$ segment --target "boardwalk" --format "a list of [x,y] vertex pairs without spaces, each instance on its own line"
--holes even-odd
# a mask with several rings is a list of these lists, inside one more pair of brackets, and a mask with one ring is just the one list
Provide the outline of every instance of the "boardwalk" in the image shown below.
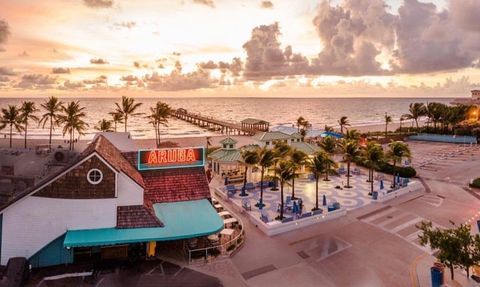
[[254,135],[256,132],[268,130],[268,125],[257,128],[253,126],[247,126],[240,123],[235,123],[209,117],[199,114],[194,113],[190,113],[185,110],[180,108],[173,112],[172,115],[177,118],[207,129],[220,132],[223,134],[231,135]]

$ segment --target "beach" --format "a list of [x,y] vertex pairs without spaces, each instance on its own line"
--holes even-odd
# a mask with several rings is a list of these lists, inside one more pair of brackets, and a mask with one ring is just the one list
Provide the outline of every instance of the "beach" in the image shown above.
[[[185,136],[172,138],[166,137],[165,138],[161,137],[162,146],[169,147],[177,146],[178,147],[190,147],[207,146],[207,137],[203,136]],[[385,130],[385,124],[372,124],[370,125],[353,125],[347,128],[352,129],[356,129],[362,133],[381,131]],[[138,149],[155,148],[155,139],[134,138]],[[249,136],[230,135],[229,137],[233,138],[238,141],[237,147],[255,143]],[[211,136],[209,140],[210,142],[209,146],[220,146],[219,142],[228,135],[216,134]],[[38,145],[48,144],[48,139],[28,139],[28,148],[34,148]],[[83,150],[91,140],[89,139],[80,139],[75,145],[75,149],[79,151]],[[24,148],[24,138],[12,138],[13,148]],[[64,140],[52,139],[52,146],[63,146],[64,148],[68,148],[68,143]],[[0,148],[7,148],[9,145],[9,136],[0,138]],[[399,122],[393,122],[388,125],[388,130],[393,131],[400,126]],[[410,121],[406,121],[401,124],[405,127],[412,125]],[[421,126],[423,122],[418,121]]]

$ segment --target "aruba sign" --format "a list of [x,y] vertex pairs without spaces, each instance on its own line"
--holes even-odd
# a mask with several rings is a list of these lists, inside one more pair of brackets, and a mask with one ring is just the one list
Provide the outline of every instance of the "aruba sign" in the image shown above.
[[205,149],[202,147],[194,147],[190,148],[167,148],[163,149],[141,150],[138,151],[138,170],[150,170],[161,169],[176,168],[197,167],[204,166],[205,162]]

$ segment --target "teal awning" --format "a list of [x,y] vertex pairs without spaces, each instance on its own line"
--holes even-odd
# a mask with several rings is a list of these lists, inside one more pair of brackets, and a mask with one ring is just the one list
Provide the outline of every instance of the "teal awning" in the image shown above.
[[156,216],[164,223],[164,227],[119,229],[113,228],[90,229],[80,230],[68,230],[63,244],[65,247],[78,247],[97,246],[143,242],[158,241],[165,241],[185,239],[209,235],[221,231],[224,226],[223,221],[206,198],[201,200],[187,201],[168,203],[161,203],[153,205]]

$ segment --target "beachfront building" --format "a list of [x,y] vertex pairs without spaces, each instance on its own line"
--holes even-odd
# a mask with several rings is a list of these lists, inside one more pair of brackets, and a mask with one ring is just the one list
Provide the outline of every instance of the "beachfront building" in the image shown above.
[[256,134],[252,137],[255,141],[258,146],[262,147],[273,148],[277,143],[282,142],[288,145],[293,149],[301,150],[308,155],[313,155],[320,150],[318,146],[308,143],[303,141],[303,137],[298,133],[289,134],[279,131],[273,131],[271,132],[261,132]]
[[0,208],[0,252],[1,264],[5,265],[10,257],[26,257],[34,267],[132,257],[132,253],[142,256],[154,256],[162,250],[161,245],[166,242],[183,242],[217,233],[224,229],[224,223],[211,204],[211,197],[204,167],[204,148],[187,148],[152,150],[126,151],[131,148],[125,141],[124,135],[108,135],[114,141],[113,136],[123,142],[121,150],[103,135],[98,135],[76,159],[73,163],[44,178],[33,186],[25,190]]

